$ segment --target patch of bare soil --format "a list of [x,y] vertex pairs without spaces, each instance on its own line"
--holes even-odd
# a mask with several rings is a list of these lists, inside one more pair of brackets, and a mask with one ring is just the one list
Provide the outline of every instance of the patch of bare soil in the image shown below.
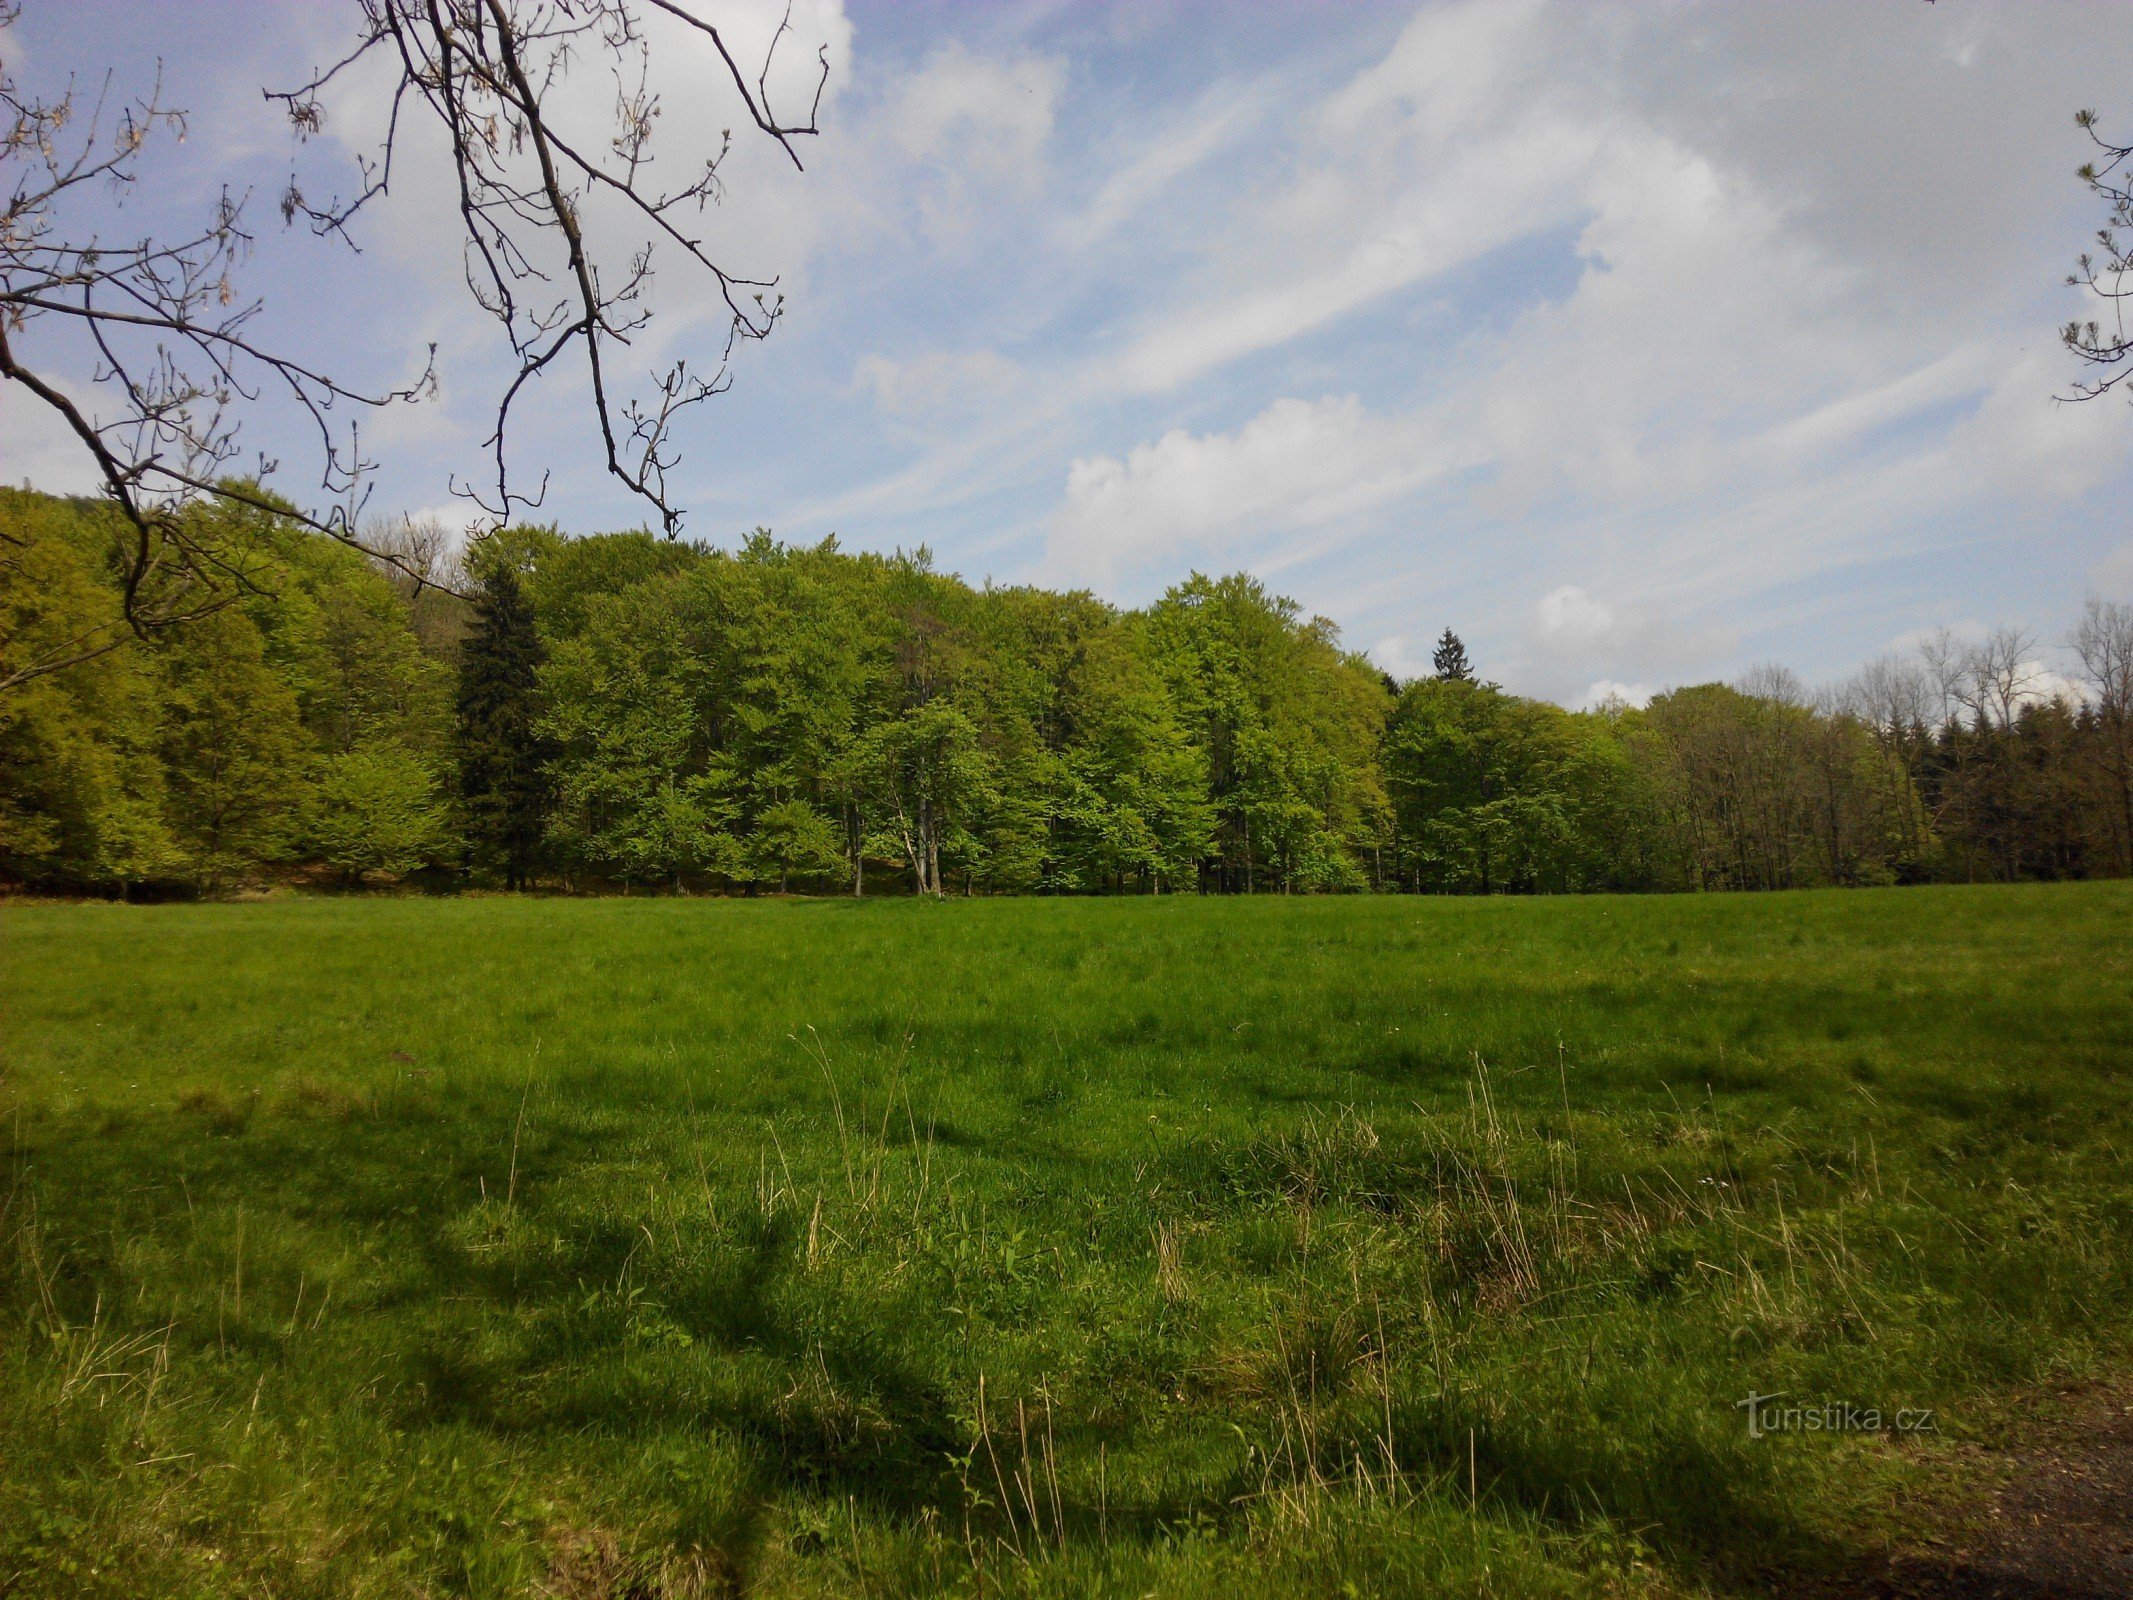
[[2036,1395],[2012,1408],[2004,1440],[1953,1446],[1950,1464],[1961,1482],[1975,1487],[1960,1497],[1920,1504],[1920,1531],[1912,1541],[1855,1562],[1848,1570],[1778,1591],[1803,1600],[2133,1600],[2133,1382]]

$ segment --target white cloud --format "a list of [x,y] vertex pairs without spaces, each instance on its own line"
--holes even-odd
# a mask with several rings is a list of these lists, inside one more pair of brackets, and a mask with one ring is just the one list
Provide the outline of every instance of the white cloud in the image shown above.
[[1968,345],[1874,387],[1846,394],[1773,429],[1765,442],[1779,455],[1792,456],[1839,449],[1936,406],[1978,394],[1985,386],[1994,353],[1976,345]]
[[1528,236],[1575,220],[1580,175],[1597,147],[1598,118],[1581,83],[1554,81],[1545,96],[1525,92],[1535,78],[1562,61],[1537,0],[1469,0],[1419,12],[1386,58],[1358,74],[1304,119],[1295,145],[1269,153],[1267,180],[1211,232],[1207,276],[1187,286],[1193,300],[1149,321],[1115,363],[1116,382],[1130,391],[1161,393],[1247,355],[1281,346]]
[[1061,222],[1057,247],[1071,251],[1087,250],[1114,234],[1131,220],[1144,215],[1155,201],[1172,191],[1180,181],[1227,148],[1269,111],[1265,95],[1226,84],[1221,92],[1178,123],[1164,127],[1107,177],[1081,211]]
[[1652,683],[1663,676],[1669,680],[1709,667],[1735,644],[1728,630],[1709,624],[1691,624],[1683,611],[1600,598],[1580,584],[1563,584],[1547,592],[1534,603],[1526,636],[1542,684],[1561,692],[1588,674],[1600,672],[1581,695],[1568,696],[1568,703],[1589,707],[1612,693],[1639,705],[1653,693]]
[[1533,304],[1502,336],[1475,344],[1452,369],[1461,398],[1447,410],[1473,418],[1479,446],[1501,461],[1504,510],[1563,484],[1610,498],[1691,491],[1720,478],[1761,430],[1790,427],[1763,449],[1833,447],[1984,381],[1975,350],[1889,371],[1902,346],[1859,313],[1851,274],[1793,233],[1787,210],[1745,174],[1667,133],[1573,62],[1563,40],[1579,22],[1527,0],[1479,2],[1421,12],[1385,59],[1352,79],[1321,111],[1312,156],[1248,213],[1256,243],[1242,255],[1247,288],[1205,294],[1145,329],[1111,368],[1126,391],[1163,393],[1235,359],[1298,339],[1393,293],[1438,280],[1485,255],[1575,224],[1582,271],[1567,297]]
[[935,49],[917,69],[887,80],[852,133],[854,144],[866,155],[846,178],[852,201],[846,217],[872,209],[886,222],[907,214],[920,238],[935,245],[964,243],[1001,199],[1027,201],[1042,192],[1047,173],[1046,154],[1066,73],[1060,62],[1038,54],[982,55],[954,40]]
[[1019,382],[1022,370],[1014,362],[990,349],[959,351],[929,351],[901,360],[877,354],[864,357],[854,369],[853,387],[871,392],[880,409],[891,416],[906,417],[962,412],[993,399]]
[[[1571,498],[1559,544],[1581,525],[1599,545],[1578,563],[1622,568],[1623,593],[1603,600],[1578,585],[1558,585],[1539,605],[1526,639],[1551,681],[1575,667],[1644,673],[1716,666],[1732,633],[1695,610],[1765,585],[1776,567],[1796,578],[1885,549],[1955,492],[1937,444],[1825,476],[1803,476],[1803,459],[1852,451],[1990,384],[1996,357],[1974,341],[1919,359],[1915,340],[1879,325],[1856,274],[1795,231],[1789,211],[1755,182],[1568,75],[1564,93],[1542,103],[1506,92],[1550,55],[1548,15],[1523,4],[1471,6],[1419,18],[1390,56],[1335,97],[1320,122],[1359,141],[1363,184],[1309,169],[1264,208],[1300,266],[1243,295],[1208,297],[1131,344],[1118,365],[1128,388],[1164,390],[1234,357],[1292,339],[1397,288],[1438,279],[1502,240],[1532,241],[1576,217],[1580,273],[1566,296],[1534,302],[1500,334],[1474,340],[1441,370],[1439,399],[1406,414],[1280,404],[1233,436],[1171,432],[1124,454],[1077,460],[1049,549],[1094,551],[1088,569],[1108,572],[1124,551],[1253,550],[1277,541],[1308,549],[1306,530],[1346,511],[1389,502],[1443,471],[1400,474],[1380,466],[1424,445],[1436,463],[1497,466],[1461,520],[1467,532],[1526,521],[1538,504]],[[1543,560],[1548,537],[1529,527],[1523,548]]]
[[1543,0],[1464,0],[1460,3],[1419,10],[1385,58],[1361,73],[1326,102],[1320,119],[1326,136],[1337,142],[1378,139],[1389,125],[1404,125],[1403,131],[1435,142],[1447,140],[1487,121],[1501,110],[1498,102],[1509,81],[1531,71],[1536,63],[1536,32],[1545,21]]
[[1536,633],[1544,648],[1554,651],[1570,652],[1587,650],[1608,640],[1617,628],[1616,610],[1577,585],[1564,585],[1541,597],[1535,608]]
[[1599,679],[1590,684],[1574,701],[1575,709],[1594,710],[1617,704],[1638,708],[1648,705],[1656,692],[1651,685],[1644,683],[1626,683],[1609,679]]
[[1277,401],[1234,432],[1196,435],[1178,428],[1119,457],[1077,458],[1068,472],[1065,503],[1056,519],[1048,548],[1048,566],[1067,575],[1112,576],[1120,567],[1201,554],[1236,560],[1253,536],[1277,530],[1290,535],[1365,511],[1462,464],[1458,449],[1447,447],[1424,418],[1374,418],[1353,396],[1309,402],[1292,398]]
[[1521,190],[1520,179],[1559,157],[1562,130],[1539,130],[1461,155],[1420,187],[1355,200],[1377,214],[1380,225],[1358,238],[1343,240],[1337,234],[1295,238],[1295,253],[1311,270],[1284,274],[1264,287],[1209,302],[1159,323],[1126,351],[1116,368],[1124,387],[1149,393],[1168,390],[1226,363],[1298,339],[1392,293],[1437,276],[1547,225],[1562,207],[1558,196]]
[[[1496,299],[1498,318],[1439,348],[1408,344],[1417,377],[1406,404],[1281,400],[1232,433],[1149,428],[1140,444],[1077,456],[1047,542],[1045,570],[1109,578],[1124,566],[1210,555],[1265,571],[1315,566],[1338,544],[1375,540],[1375,566],[1440,583],[1503,583],[1503,550],[1530,570],[1605,574],[1604,587],[1557,583],[1540,602],[1497,602],[1494,625],[1522,636],[1528,655],[1504,663],[1569,699],[1597,673],[1629,687],[1724,671],[1744,621],[1766,630],[1782,612],[1750,602],[1788,585],[1792,607],[1823,605],[1837,574],[1926,556],[1991,492],[2021,498],[2077,493],[2122,471],[2125,428],[2035,404],[2057,381],[2026,328],[1970,310],[1970,256],[1911,257],[1937,288],[1923,299],[1861,243],[1874,224],[1856,161],[1828,177],[1847,214],[1833,220],[1797,171],[1718,127],[1767,117],[1756,96],[1787,105],[1808,77],[1801,51],[1768,70],[1754,50],[1712,64],[1711,75],[1745,102],[1679,115],[1707,86],[1694,72],[1664,86],[1638,79],[1651,44],[1632,19],[1525,0],[1480,1],[1421,11],[1388,53],[1331,93],[1262,158],[1267,180],[1214,212],[1201,273],[1181,276],[1112,356],[1085,367],[1076,403],[1203,392],[1215,373],[1249,354],[1307,364],[1316,334],[1366,312],[1396,340],[1407,333],[1387,298],[1458,282],[1485,253],[1509,281],[1574,251],[1575,277]],[[1990,79],[2007,30],[1971,29],[1969,73]],[[1962,88],[1914,109],[1929,125],[1978,110]],[[1394,620],[1401,600],[1350,581],[1372,626]],[[1436,485],[1426,518],[1387,519],[1424,485]],[[1689,31],[1730,25],[1689,9]],[[1492,603],[1452,597],[1477,622]]]
[[1050,134],[1064,72],[1059,62],[1031,54],[1000,60],[977,54],[953,40],[934,51],[919,70],[902,79],[891,100],[892,111],[882,120],[889,136],[908,160],[955,164],[965,169],[1031,180]]
[[1952,444],[1955,455],[1972,463],[1992,487],[2018,494],[2042,493],[2061,498],[2073,498],[2114,477],[2123,468],[2132,438],[2123,404],[2113,399],[2074,403],[2059,399],[2070,389],[2070,359],[2060,350],[2031,348],[2010,360],[1973,416],[1957,429]]
[[1582,195],[1592,214],[1576,242],[1584,266],[1572,294],[1529,312],[1495,351],[1498,366],[1482,380],[1484,421],[1506,464],[1506,488],[1526,496],[1562,485],[1607,498],[1693,491],[1719,479],[1727,461],[1764,429],[1821,407],[1831,389],[1873,374],[1876,340],[1839,320],[1842,273],[1788,233],[1782,211],[1744,175],[1621,115],[1594,160]]
[[[103,480],[88,449],[58,412],[16,382],[0,379],[0,480],[12,485],[26,484],[49,493],[85,494],[98,492]],[[47,376],[57,389],[93,420],[98,413],[97,396],[89,386]]]
[[406,512],[405,517],[408,522],[418,525],[434,523],[451,535],[456,544],[462,542],[477,525],[487,525],[492,519],[467,500],[454,500],[426,506]]
[[2019,697],[2023,703],[2041,705],[2055,702],[2072,709],[2078,709],[2092,698],[2093,692],[2088,684],[2063,674],[2041,660],[2031,659],[2022,662],[2016,669],[2016,676],[2023,686]]
[[1429,650],[1414,648],[1404,636],[1395,635],[1380,640],[1367,649],[1366,656],[1383,671],[1398,679],[1405,680],[1423,675],[1434,668]]

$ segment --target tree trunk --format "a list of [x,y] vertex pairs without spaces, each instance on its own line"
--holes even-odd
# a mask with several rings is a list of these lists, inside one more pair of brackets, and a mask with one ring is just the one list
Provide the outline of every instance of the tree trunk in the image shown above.
[[929,802],[921,797],[916,808],[916,836],[907,836],[907,847],[911,856],[916,894],[922,897],[929,892],[928,862],[929,858],[928,837]]
[[2117,746],[2118,756],[2115,766],[2124,831],[2122,864],[2128,872],[2133,872],[2133,743],[2127,740],[2125,715],[2121,712],[2114,718],[2113,741]]

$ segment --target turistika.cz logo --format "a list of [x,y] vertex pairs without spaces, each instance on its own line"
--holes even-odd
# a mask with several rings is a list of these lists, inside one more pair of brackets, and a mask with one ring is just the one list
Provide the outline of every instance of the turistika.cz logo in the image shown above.
[[1900,1408],[1892,1412],[1841,1400],[1786,1404],[1786,1394],[1754,1394],[1733,1403],[1746,1414],[1749,1437],[1758,1439],[1776,1433],[1914,1433],[1936,1431],[1935,1412],[1930,1408]]

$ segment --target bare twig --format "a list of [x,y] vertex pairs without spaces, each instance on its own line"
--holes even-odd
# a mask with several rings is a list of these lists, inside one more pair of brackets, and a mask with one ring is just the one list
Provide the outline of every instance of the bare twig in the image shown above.
[[[352,224],[392,188],[399,142],[422,126],[440,130],[453,169],[470,292],[503,329],[517,364],[496,401],[485,486],[453,485],[498,523],[542,501],[546,477],[528,492],[510,480],[508,438],[513,409],[528,386],[566,356],[584,362],[606,468],[676,533],[684,513],[669,488],[678,418],[728,387],[737,345],[768,336],[783,313],[775,279],[727,271],[687,219],[720,201],[730,130],[663,188],[652,183],[659,98],[650,91],[646,11],[671,19],[709,41],[753,125],[799,163],[796,140],[814,135],[829,68],[826,46],[806,121],[784,120],[771,105],[768,76],[791,19],[783,18],[752,81],[724,34],[675,0],[351,0],[359,23],[352,47],[295,89],[265,91],[303,142],[326,127],[325,95],[363,63],[381,57],[395,67],[377,143],[358,155],[353,194],[316,201],[293,178],[278,201],[283,220],[356,247]],[[99,193],[118,197],[152,176],[143,158],[157,139],[183,137],[187,115],[163,101],[160,77],[140,99],[120,104],[110,82],[44,99],[17,86],[3,59],[20,0],[0,0],[0,377],[55,413],[90,457],[121,517],[122,626],[60,641],[0,679],[0,691],[213,612],[248,590],[248,562],[187,506],[200,498],[284,520],[362,550],[420,588],[440,581],[435,568],[360,532],[371,472],[354,415],[429,398],[436,391],[435,346],[407,382],[365,390],[253,334],[263,304],[235,287],[255,240],[243,221],[247,196],[225,190],[192,233],[112,244],[75,207]],[[617,358],[649,323],[655,247],[676,254],[717,291],[728,325],[709,360],[677,359],[633,389],[616,370]],[[259,487],[279,464],[238,468],[241,421],[254,407],[271,404],[307,423],[321,501],[308,507]],[[617,87],[606,121],[567,116],[562,82],[586,60],[608,67]],[[57,343],[93,351],[92,400],[54,377]],[[618,220],[621,235],[590,220],[597,199]]]

